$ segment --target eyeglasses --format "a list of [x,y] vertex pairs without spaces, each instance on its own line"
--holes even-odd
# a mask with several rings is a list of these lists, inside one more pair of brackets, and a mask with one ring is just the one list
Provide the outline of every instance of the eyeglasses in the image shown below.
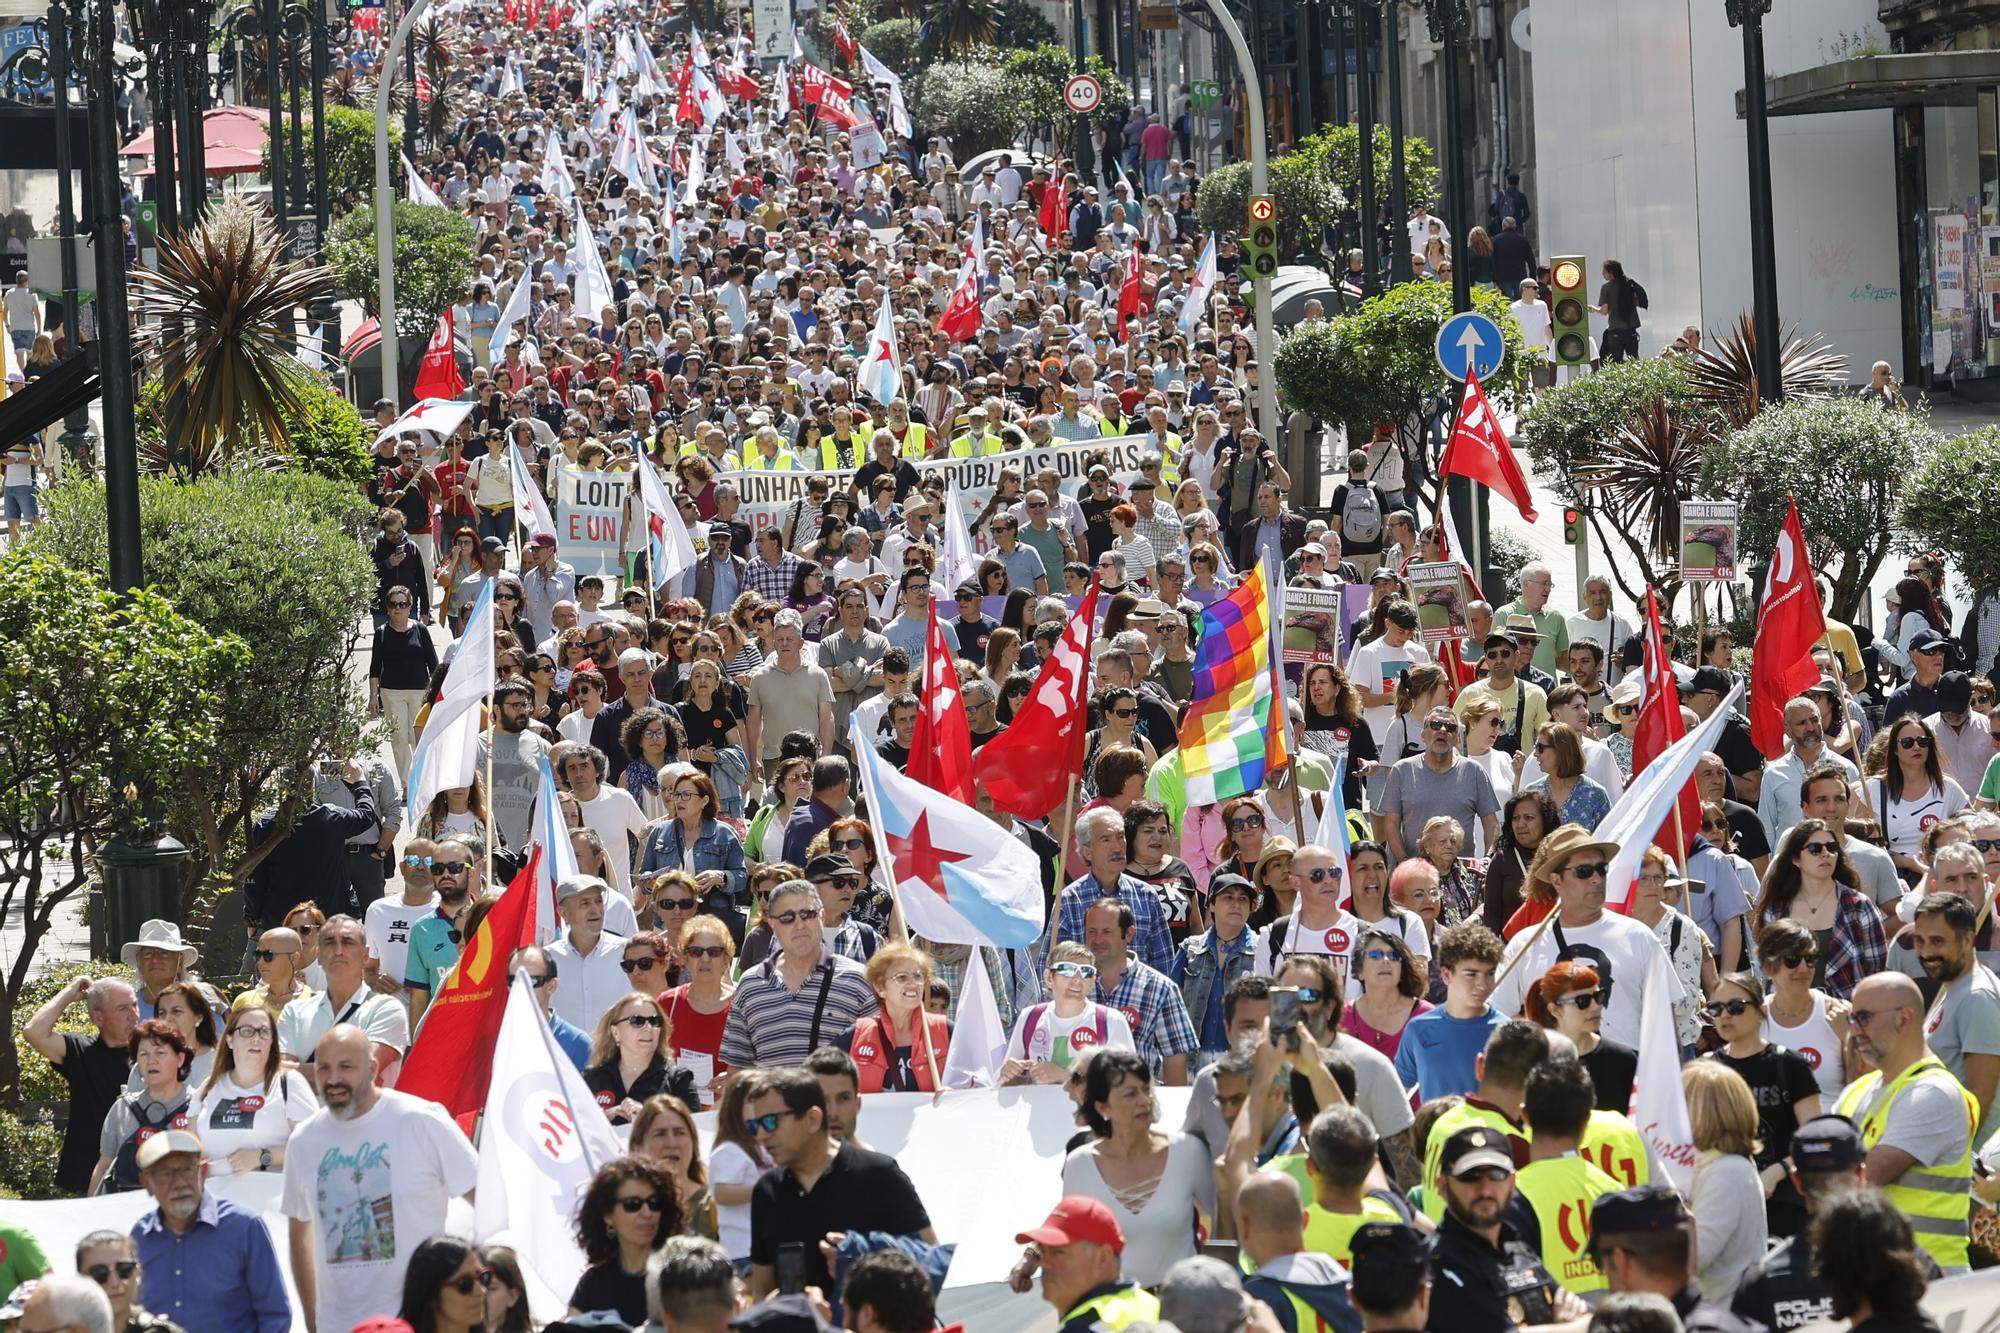
[[1254,829],[1261,829],[1266,825],[1263,816],[1254,814],[1239,817],[1229,821],[1229,831],[1233,833]]
[[1427,729],[1434,731],[1441,735],[1456,735],[1460,729],[1460,723],[1454,722],[1438,722],[1426,724]]
[[437,873],[447,875],[459,875],[469,869],[470,861],[433,861],[433,868]]
[[402,859],[402,863],[407,867],[420,869],[432,867],[435,861],[435,857],[406,854]]
[[818,908],[801,908],[771,915],[768,919],[780,925],[788,926],[801,921],[811,922],[820,918],[822,911]]
[[763,1134],[774,1133],[778,1125],[783,1118],[800,1114],[788,1109],[753,1117],[746,1117],[743,1123],[747,1133],[753,1137]]
[[1919,735],[1899,737],[1897,744],[1899,749],[1907,751],[1926,749],[1930,746],[1930,741],[1927,737]]
[[1098,976],[1098,970],[1094,965],[1074,962],[1057,962],[1049,965],[1048,970],[1051,974],[1060,978],[1090,980]]
[[689,945],[681,951],[690,959],[699,958],[724,958],[728,952],[726,947],[722,945],[703,946],[695,945]]
[[1575,1009],[1579,1012],[1585,1012],[1606,1002],[1607,998],[1602,988],[1575,993],[1567,996],[1560,997],[1550,1002],[1556,1005],[1566,1005]]
[[296,956],[296,951],[284,950],[257,949],[254,955],[258,962],[271,963],[281,957],[289,958]]
[[695,898],[680,898],[670,899],[660,898],[653,901],[653,906],[659,911],[692,911],[698,904]]
[[110,1265],[98,1264],[83,1270],[85,1276],[101,1286],[109,1282],[114,1273],[121,1280],[130,1281],[137,1273],[140,1267],[135,1261],[127,1260]]
[[1392,949],[1371,949],[1365,952],[1364,957],[1367,961],[1384,962],[1401,962],[1401,956]]
[[482,1290],[489,1288],[492,1284],[496,1275],[494,1270],[489,1268],[447,1279],[440,1285],[461,1295],[470,1295],[475,1289]]
[[618,1207],[627,1214],[635,1214],[643,1210],[651,1211],[657,1213],[663,1211],[663,1201],[661,1196],[655,1194],[640,1196],[621,1196],[616,1201]]
[[1801,851],[1818,855],[1836,855],[1840,850],[1839,844],[1831,841],[1814,841],[1803,844]]
[[1575,878],[1587,880],[1606,876],[1610,864],[1603,862],[1595,862],[1571,865],[1565,868],[1565,873]]
[[[627,1025],[637,1028],[663,1029],[665,1025],[665,1019],[657,1014],[647,1014],[630,1016],[616,1020],[616,1023]],[[632,969],[627,964],[620,963],[628,972]]]
[[1319,988],[1310,986],[1299,986],[1297,991],[1301,1005],[1310,1005],[1318,1003],[1323,998],[1323,993]]
[[[649,972],[661,966],[661,960],[655,957],[647,957],[636,959],[623,959],[620,963],[621,970],[628,975],[638,972]],[[635,1019],[625,1021],[657,1021],[655,1020]]]
[[863,849],[866,845],[866,840],[858,837],[836,840],[830,840],[829,845],[832,850],[842,852]]
[[1816,964],[1818,955],[1813,952],[1805,952],[1786,955],[1778,960],[1779,966],[1785,969],[1791,969]]
[[1743,999],[1732,999],[1726,1001],[1714,1002],[1704,1005],[1702,1011],[1707,1016],[1711,1018],[1726,1015],[1732,1017],[1741,1017],[1745,1012],[1759,1008],[1753,1002]]
[[230,1029],[228,1035],[265,1040],[271,1039],[275,1031],[269,1027],[260,1025],[254,1026],[244,1025]]

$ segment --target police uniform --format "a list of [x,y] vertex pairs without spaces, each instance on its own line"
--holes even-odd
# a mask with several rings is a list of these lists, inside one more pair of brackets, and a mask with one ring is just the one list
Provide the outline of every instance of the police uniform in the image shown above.
[[[1516,1328],[1555,1322],[1559,1284],[1511,1220],[1502,1218],[1496,1241],[1490,1241],[1447,1211],[1439,1225],[1432,1262],[1430,1327],[1452,1333],[1505,1333]],[[1489,1125],[1471,1124],[1453,1133],[1439,1156],[1459,1173],[1478,1168],[1497,1167],[1513,1170],[1509,1135]]]
[[[1594,1249],[1608,1237],[1627,1236],[1675,1230],[1692,1232],[1693,1223],[1679,1195],[1670,1186],[1654,1185],[1619,1191],[1598,1197],[1592,1212],[1590,1232]],[[1764,1324],[1731,1312],[1705,1298],[1698,1283],[1690,1281],[1669,1298],[1680,1318],[1685,1333],[1768,1333]]]

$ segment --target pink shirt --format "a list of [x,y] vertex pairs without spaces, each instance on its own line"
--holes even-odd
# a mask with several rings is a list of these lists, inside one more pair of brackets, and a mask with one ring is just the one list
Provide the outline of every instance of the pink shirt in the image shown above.
[[1174,135],[1170,128],[1164,124],[1156,121],[1146,127],[1141,136],[1141,144],[1144,159],[1151,161],[1166,159],[1171,154]]

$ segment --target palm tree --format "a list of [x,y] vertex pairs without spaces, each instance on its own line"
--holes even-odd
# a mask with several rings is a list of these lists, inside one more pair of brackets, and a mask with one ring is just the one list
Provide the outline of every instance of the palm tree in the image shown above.
[[1677,574],[1681,503],[1696,496],[1701,466],[1710,437],[1710,419],[1698,411],[1679,408],[1660,396],[1605,441],[1597,457],[1574,468],[1576,484],[1589,490],[1600,540],[1617,539],[1632,553],[1646,582],[1659,586],[1669,607],[1680,584]]
[[234,200],[215,208],[202,223],[159,238],[159,268],[133,270],[143,347],[160,364],[164,415],[177,425],[168,441],[174,466],[190,476],[210,471],[241,451],[283,450],[289,443],[285,416],[299,407],[294,385],[303,370],[285,348],[295,311],[332,294],[332,277],[324,267],[285,259],[285,241],[261,209]]
[[[1689,364],[1689,380],[1694,400],[1720,417],[1725,429],[1740,429],[1757,416],[1765,402],[1757,378],[1756,329],[1750,313],[1743,312],[1723,336],[1710,340]],[[1847,359],[1831,350],[1822,334],[1800,339],[1793,325],[1781,333],[1780,374],[1785,398],[1833,392],[1845,385]]]

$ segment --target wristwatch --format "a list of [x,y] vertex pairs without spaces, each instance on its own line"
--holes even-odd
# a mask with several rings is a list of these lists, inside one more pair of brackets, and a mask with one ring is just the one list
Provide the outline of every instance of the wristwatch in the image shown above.
[[273,1163],[272,1153],[268,1147],[260,1150],[259,1171],[267,1172],[271,1170]]

